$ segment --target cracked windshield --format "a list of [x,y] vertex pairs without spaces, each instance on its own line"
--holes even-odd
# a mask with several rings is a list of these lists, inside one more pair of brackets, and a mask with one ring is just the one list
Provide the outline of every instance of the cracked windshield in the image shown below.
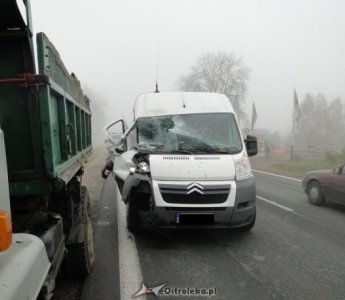
[[140,118],[137,123],[139,145],[140,149],[153,151],[157,150],[194,152],[237,153],[241,150],[242,146],[240,134],[233,114],[183,114],[179,115],[175,115],[155,117],[150,117]]

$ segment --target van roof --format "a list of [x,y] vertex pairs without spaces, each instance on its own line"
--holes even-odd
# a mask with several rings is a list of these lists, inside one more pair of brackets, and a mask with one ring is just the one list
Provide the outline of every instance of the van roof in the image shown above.
[[134,106],[134,115],[135,119],[142,117],[185,114],[200,113],[211,113],[224,112],[235,113],[230,102],[226,96],[222,94],[198,92],[161,92],[159,93],[147,93],[139,95]]

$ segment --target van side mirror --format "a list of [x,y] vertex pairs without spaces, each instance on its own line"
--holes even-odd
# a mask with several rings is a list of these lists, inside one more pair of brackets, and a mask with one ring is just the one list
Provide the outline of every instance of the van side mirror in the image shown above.
[[247,138],[244,140],[245,142],[248,156],[253,156],[257,154],[258,152],[257,138],[255,136],[247,135]]

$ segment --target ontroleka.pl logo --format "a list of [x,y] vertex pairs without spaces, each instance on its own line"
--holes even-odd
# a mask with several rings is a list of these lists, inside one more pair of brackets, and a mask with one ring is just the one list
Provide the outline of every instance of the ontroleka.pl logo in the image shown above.
[[141,289],[132,297],[134,298],[147,294],[154,294],[157,298],[158,296],[160,291],[163,287],[167,285],[167,283],[162,284],[157,286],[151,287],[147,287],[143,282]]
[[182,288],[172,287],[168,286],[168,283],[164,283],[156,286],[151,287],[147,287],[143,282],[141,289],[132,297],[134,298],[147,294],[154,294],[157,298],[160,296],[164,297],[165,296],[174,296],[178,297],[178,296],[201,297],[212,297],[216,295],[216,289],[215,287],[211,288],[207,288],[187,287]]

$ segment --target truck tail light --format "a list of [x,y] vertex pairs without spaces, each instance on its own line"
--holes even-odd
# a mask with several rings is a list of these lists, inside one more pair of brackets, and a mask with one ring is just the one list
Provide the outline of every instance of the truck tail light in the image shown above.
[[6,211],[0,211],[0,252],[6,250],[11,245],[12,241],[12,226],[10,213]]

